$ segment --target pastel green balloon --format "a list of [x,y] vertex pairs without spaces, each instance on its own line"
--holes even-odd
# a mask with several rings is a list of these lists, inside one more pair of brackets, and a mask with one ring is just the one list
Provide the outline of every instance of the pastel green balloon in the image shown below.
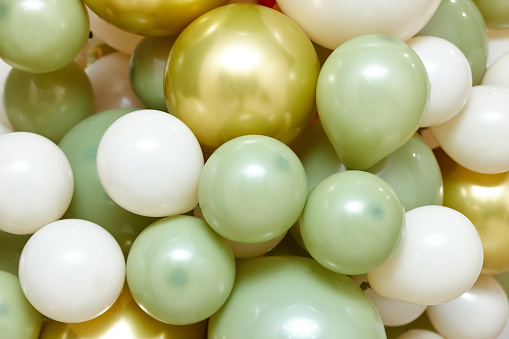
[[216,312],[226,301],[232,289],[235,278],[235,260],[231,249],[226,240],[215,233],[202,219],[189,216],[174,216],[158,220],[145,229],[136,239],[128,256],[126,270],[128,285],[134,299],[150,316],[165,323],[176,325],[192,324],[206,319]]
[[74,126],[81,121],[94,113],[94,95],[90,81],[85,71],[74,61],[53,72],[39,74],[29,73],[13,68],[6,79],[3,96],[5,111],[9,120],[16,131],[24,131],[36,133],[44,136],[56,143]]
[[89,32],[89,21],[86,9],[82,1],[78,0],[0,0],[0,57],[13,67],[27,72],[38,73],[52,72],[64,66],[76,58],[88,40]]
[[235,285],[230,297],[224,306],[210,318],[208,338],[219,339],[313,338],[328,339],[345,338],[354,339],[369,339],[386,338],[382,322],[377,312],[359,287],[348,277],[325,269],[312,259],[294,256],[270,256],[239,261]]
[[505,0],[473,0],[479,9],[483,17],[487,27],[493,29],[505,29],[509,28],[509,3]]
[[327,59],[319,75],[317,87],[317,103],[318,113],[324,129],[340,160],[347,168],[361,170],[367,169],[408,141],[417,130],[425,116],[429,103],[430,87],[427,72],[421,60],[409,46],[397,39],[381,35],[364,35],[352,39],[339,46]]
[[138,44],[133,53],[130,60],[129,74],[131,86],[135,94],[142,103],[148,108],[164,111],[168,112],[164,95],[164,74],[166,65],[170,51],[177,37],[178,36],[170,36],[166,37],[146,37]]
[[23,235],[13,234],[2,231],[0,231],[0,271],[5,271],[13,274],[18,275],[18,269],[20,256],[24,246],[30,237],[32,235]]
[[121,246],[125,258],[134,240],[144,228],[158,219],[141,216],[130,212],[122,208],[111,200],[104,190],[99,179],[96,164],[96,153],[101,138],[108,127],[120,117],[135,109],[113,109],[98,113],[89,117],[81,122],[68,132],[60,142],[59,146],[67,157],[72,167],[74,178],[74,194],[68,209],[62,218],[72,218],[88,220],[101,226],[110,232]]
[[434,15],[428,23],[417,35],[426,35],[439,37],[449,41],[454,44],[464,53],[468,60],[472,69],[473,85],[479,85],[483,77],[486,70],[488,49],[488,40],[486,24],[480,11],[473,0],[442,0],[437,10]]
[[296,222],[305,204],[307,193],[307,184],[305,171],[299,159],[291,149],[282,142],[270,137],[259,135],[247,135],[230,140],[217,149],[206,162],[200,178],[198,188],[199,204],[205,220],[217,233],[230,240],[247,243],[256,243],[271,240],[284,233]]
[[10,272],[0,271],[0,333],[2,338],[15,339],[38,339],[41,330],[42,320],[41,315],[28,301],[23,293],[18,277]]
[[351,170],[334,174],[321,181],[310,193],[300,221],[302,238],[307,249],[313,258],[326,268],[339,273],[354,275],[366,273],[378,267],[391,258],[400,245],[404,228],[404,208],[397,194],[387,182],[373,174],[367,172]]

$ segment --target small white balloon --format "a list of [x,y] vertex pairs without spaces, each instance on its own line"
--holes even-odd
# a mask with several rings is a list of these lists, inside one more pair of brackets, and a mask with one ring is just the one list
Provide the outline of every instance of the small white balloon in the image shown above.
[[113,237],[103,228],[91,222],[77,219],[65,219],[51,223],[37,231],[27,242],[21,254],[19,266],[19,277],[24,294],[32,305],[45,316],[60,322],[71,323],[88,321],[98,316],[110,308],[119,296],[125,281],[125,262],[121,248]]
[[414,329],[405,332],[396,338],[397,339],[446,339],[443,337],[437,333],[432,331],[421,329]]
[[508,51],[498,57],[487,69],[484,75],[482,80],[481,85],[494,85],[509,88],[509,69],[508,71],[509,63],[509,51]]

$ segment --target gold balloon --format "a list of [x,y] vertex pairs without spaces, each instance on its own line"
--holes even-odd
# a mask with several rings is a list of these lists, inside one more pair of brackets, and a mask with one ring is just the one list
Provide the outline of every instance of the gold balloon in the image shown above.
[[226,4],[228,0],[117,0],[84,0],[84,2],[93,12],[104,20],[128,32],[148,36],[159,36],[174,35],[179,33],[196,18],[210,10]]
[[442,172],[444,188],[444,200],[443,205],[454,209],[464,214],[476,227],[481,237],[484,250],[484,261],[482,273],[491,274],[496,274],[509,271],[509,172],[498,174],[482,174],[471,171],[454,162],[442,149],[435,149],[435,153]]
[[116,302],[109,310],[100,316],[92,320],[86,322],[69,324],[59,322],[52,320],[46,320],[43,326],[39,339],[141,339],[205,339],[207,335],[207,320],[194,324],[181,326],[165,324],[156,320],[145,313],[136,303],[132,297],[126,285],[124,289]]
[[169,111],[187,124],[207,152],[211,151],[230,139],[247,134],[267,135],[288,144],[294,141],[310,122],[315,111],[315,92],[320,65],[317,54],[310,40],[298,25],[278,11],[262,6],[250,4],[231,4],[210,11],[189,25],[181,34],[173,46],[165,72],[165,98]]

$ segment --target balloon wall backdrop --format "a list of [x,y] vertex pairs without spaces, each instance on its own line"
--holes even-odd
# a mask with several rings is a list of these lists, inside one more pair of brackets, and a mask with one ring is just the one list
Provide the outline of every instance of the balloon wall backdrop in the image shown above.
[[0,0],[0,339],[509,339],[509,4],[500,0],[399,0],[381,1],[313,0]]

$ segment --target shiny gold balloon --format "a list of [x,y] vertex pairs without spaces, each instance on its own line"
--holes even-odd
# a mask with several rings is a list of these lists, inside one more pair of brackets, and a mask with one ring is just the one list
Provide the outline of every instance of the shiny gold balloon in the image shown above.
[[443,205],[454,209],[464,214],[476,227],[481,237],[484,250],[484,261],[482,273],[495,274],[509,271],[509,172],[498,174],[482,174],[471,171],[454,162],[442,149],[435,149],[435,153],[442,172],[444,188],[444,200]]
[[230,139],[247,134],[267,135],[289,144],[304,130],[311,120],[315,111],[315,93],[320,64],[312,43],[299,26],[280,12],[263,6],[248,4],[231,4],[210,11],[189,25],[181,34],[173,46],[166,68],[164,89],[168,110],[187,124],[194,133],[206,151],[211,151]]

